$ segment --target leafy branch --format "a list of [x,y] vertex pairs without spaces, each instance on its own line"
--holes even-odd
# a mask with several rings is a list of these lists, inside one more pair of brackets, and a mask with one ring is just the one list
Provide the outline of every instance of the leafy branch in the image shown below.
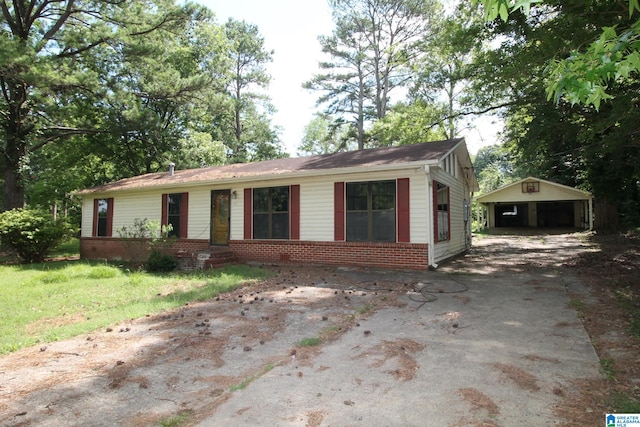
[[[549,80],[546,90],[548,99],[553,99],[557,103],[564,98],[573,105],[577,104],[592,105],[597,111],[603,101],[612,99],[611,87],[629,80],[631,76],[640,74],[640,19],[633,21],[633,17],[640,12],[640,0],[627,0],[629,20],[631,23],[626,26],[604,27],[600,36],[583,50],[574,50],[567,58],[550,61],[545,70]],[[490,21],[499,17],[502,21],[507,21],[511,13],[520,12],[529,17],[532,6],[543,3],[543,0],[475,0],[474,3],[481,2],[485,11],[485,20]]]

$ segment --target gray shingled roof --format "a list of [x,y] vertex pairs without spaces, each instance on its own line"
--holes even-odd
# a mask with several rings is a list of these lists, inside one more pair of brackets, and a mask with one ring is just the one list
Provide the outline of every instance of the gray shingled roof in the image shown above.
[[253,177],[264,177],[297,172],[359,167],[365,167],[420,162],[438,161],[462,142],[462,138],[393,147],[388,147],[321,155],[279,159],[258,162],[209,167],[196,169],[176,170],[173,176],[166,172],[152,173],[125,179],[76,192],[80,195],[121,190],[132,190],[146,188],[161,187],[171,185],[234,179]]

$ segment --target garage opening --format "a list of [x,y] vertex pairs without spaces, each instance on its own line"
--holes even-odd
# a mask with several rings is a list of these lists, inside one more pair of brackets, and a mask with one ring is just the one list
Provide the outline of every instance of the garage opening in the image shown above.
[[526,204],[499,204],[495,205],[495,227],[528,227],[528,205]]
[[574,202],[566,202],[537,202],[537,227],[574,227]]

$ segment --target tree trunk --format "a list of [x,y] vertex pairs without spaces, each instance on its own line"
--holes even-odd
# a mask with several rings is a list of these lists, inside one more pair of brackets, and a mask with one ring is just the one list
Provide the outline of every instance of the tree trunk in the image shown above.
[[[4,162],[5,170],[3,175],[4,179],[3,196],[3,204],[2,211],[7,211],[16,208],[23,208],[25,199],[24,188],[20,174],[20,165],[24,160],[26,156],[26,145],[20,138],[21,122],[16,118],[6,129],[7,141],[6,139]],[[20,117],[16,113],[15,117]],[[10,116],[13,120],[14,115]]]
[[29,92],[29,85],[23,82],[8,80],[2,80],[2,93],[7,104],[7,111],[4,115],[5,119],[2,124],[5,131],[4,160],[5,169],[4,174],[3,201],[2,212],[16,208],[23,208],[25,199],[24,188],[20,171],[20,167],[26,159],[27,153],[27,137],[33,130],[33,125],[28,123],[28,119],[30,110],[27,103]]
[[357,129],[357,134],[358,150],[364,150],[364,111],[365,93],[366,89],[363,71],[360,63],[358,67],[359,77],[358,102],[357,107],[357,121],[356,125]]
[[21,184],[18,171],[10,165],[7,165],[7,168],[4,173],[3,204],[2,211],[7,211],[16,208],[24,208],[24,188]]
[[615,202],[600,199],[594,202],[594,230],[614,230],[618,228],[619,224],[618,210]]

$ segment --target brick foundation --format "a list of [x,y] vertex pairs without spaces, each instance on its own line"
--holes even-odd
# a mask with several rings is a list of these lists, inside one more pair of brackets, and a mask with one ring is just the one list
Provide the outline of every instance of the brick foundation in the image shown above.
[[401,268],[428,270],[428,244],[361,242],[325,242],[303,241],[255,240],[236,240],[229,243],[230,248],[241,261],[256,261],[276,263],[317,264],[403,269]]
[[[99,238],[85,238],[80,239],[80,255],[82,259],[104,259],[112,261],[126,260],[136,262],[142,262],[147,261],[150,249],[148,240],[142,239],[132,239],[110,238],[101,237]],[[196,259],[199,252],[208,251],[212,249],[208,240],[180,239],[167,246],[167,250],[179,259],[184,258],[192,258]]]
[[[234,253],[238,260],[243,262],[254,261],[272,263],[281,263],[352,266],[401,269],[405,268],[424,270],[428,269],[428,244],[365,242],[325,242],[269,240],[231,240],[228,247],[211,247],[208,240],[181,239],[174,242],[169,251],[179,259],[180,266],[185,269],[201,268],[202,262],[198,262],[204,253],[217,251]],[[126,240],[118,238],[82,238],[80,242],[80,254],[83,259],[129,260],[136,262],[145,262],[148,257],[148,242],[144,240]]]

